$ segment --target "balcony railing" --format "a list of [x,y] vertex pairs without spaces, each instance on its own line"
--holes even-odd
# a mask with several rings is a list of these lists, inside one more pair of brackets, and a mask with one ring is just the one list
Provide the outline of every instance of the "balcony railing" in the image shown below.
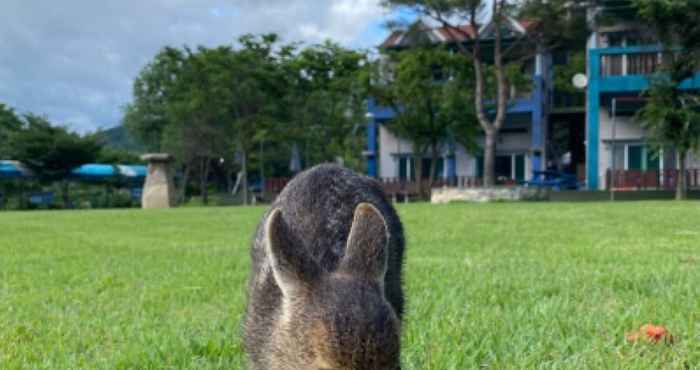
[[605,54],[601,55],[601,77],[636,75],[650,75],[658,72],[663,62],[664,58],[662,52],[644,52],[640,53],[616,54]]
[[[649,170],[645,171],[639,170],[615,170],[614,187],[617,190],[671,190],[675,188],[678,180],[679,171],[675,169],[660,170]],[[689,169],[686,173],[686,180],[689,188],[695,189],[700,188],[700,169]],[[611,172],[609,169],[606,174],[606,189],[611,189]]]

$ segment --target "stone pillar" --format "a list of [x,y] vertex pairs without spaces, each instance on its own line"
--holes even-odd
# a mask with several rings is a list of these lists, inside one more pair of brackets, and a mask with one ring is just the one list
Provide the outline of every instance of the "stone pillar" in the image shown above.
[[155,154],[146,154],[141,157],[143,160],[148,161],[148,172],[142,193],[142,208],[146,209],[169,208],[174,206],[175,194],[175,190],[171,167],[173,159],[172,155],[161,153]]

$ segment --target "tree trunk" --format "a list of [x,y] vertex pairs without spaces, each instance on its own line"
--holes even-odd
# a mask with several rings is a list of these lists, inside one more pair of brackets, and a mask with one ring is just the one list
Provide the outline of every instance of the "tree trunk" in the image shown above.
[[231,166],[226,166],[224,170],[226,183],[226,193],[230,195],[232,191],[234,186],[233,178],[232,178],[235,172]]
[[478,13],[483,2],[470,2],[469,11],[470,24],[474,30],[474,35],[467,35],[463,30],[450,24],[448,20],[438,16],[443,25],[472,39],[471,54],[465,45],[458,42],[457,46],[460,52],[471,56],[474,72],[474,102],[476,117],[485,134],[484,161],[484,173],[483,186],[493,186],[495,182],[495,150],[498,134],[506,119],[510,89],[506,74],[506,67],[504,60],[502,24],[507,14],[507,0],[492,0],[491,16],[495,24],[494,33],[493,54],[494,76],[496,80],[496,113],[494,119],[490,119],[485,108],[486,92],[485,86],[487,81],[484,75],[486,71],[483,64],[481,45],[482,40],[479,32]]
[[209,166],[209,158],[205,157],[201,159],[200,178],[200,190],[203,204],[208,206],[208,188]]
[[429,173],[428,190],[426,193],[426,199],[429,200],[430,194],[432,190],[436,175],[436,169],[438,157],[437,144],[433,144],[431,150],[431,159],[429,169]]
[[0,196],[0,209],[6,209],[6,207],[9,195],[8,188],[5,184],[3,184],[1,189]]
[[[496,21],[493,52],[496,83],[496,114],[492,122],[487,116],[484,103],[485,85],[484,71],[481,57],[480,40],[477,31],[476,40],[472,53],[475,76],[475,105],[477,118],[484,132],[484,156],[483,187],[491,187],[496,184],[495,173],[495,155],[498,135],[505,121],[508,107],[508,86],[503,59],[502,44],[502,34],[501,25],[505,2],[501,0],[494,0],[492,4],[492,15]],[[476,21],[472,19],[472,26],[477,27]],[[472,15],[476,14],[472,10]]]
[[249,193],[247,175],[247,152],[244,150],[242,150],[241,160],[242,166],[242,183],[243,205],[249,205]]
[[486,130],[485,133],[483,172],[483,187],[492,187],[496,185],[495,172],[496,143],[497,141],[498,131],[494,130]]
[[69,182],[64,180],[61,184],[62,191],[62,195],[64,207],[64,209],[70,209],[69,188]]
[[424,197],[423,182],[422,180],[423,176],[423,172],[422,155],[415,153],[414,155],[415,179],[418,196],[422,198]]
[[178,190],[178,204],[181,204],[185,202],[187,193],[187,188],[191,171],[191,166],[189,165],[185,165],[184,167],[182,180],[180,184],[180,188]]
[[23,181],[19,181],[19,210],[23,210],[27,209],[27,201],[25,195],[25,186]]
[[676,188],[676,200],[683,200],[687,199],[687,192],[686,169],[686,162],[687,152],[683,151],[679,151],[679,172],[677,177]]

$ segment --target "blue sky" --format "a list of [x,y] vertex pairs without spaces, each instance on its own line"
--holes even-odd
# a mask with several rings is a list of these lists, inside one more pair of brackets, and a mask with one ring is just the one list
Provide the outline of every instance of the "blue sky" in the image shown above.
[[[1,0],[0,5],[0,101],[13,107],[20,113],[29,112],[46,115],[51,121],[83,133],[120,124],[123,106],[130,101],[132,80],[162,46],[202,45],[211,46],[230,43],[242,33],[278,32],[285,42],[300,41],[315,43],[330,38],[347,47],[370,48],[381,42],[388,32],[383,26],[387,19],[398,16],[379,6],[379,0],[75,0],[55,1],[45,0]],[[400,17],[411,18],[410,14],[401,12]]]

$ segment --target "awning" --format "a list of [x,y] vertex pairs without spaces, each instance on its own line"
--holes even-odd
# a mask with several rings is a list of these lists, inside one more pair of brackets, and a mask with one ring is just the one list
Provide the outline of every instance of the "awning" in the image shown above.
[[146,177],[147,170],[146,166],[140,165],[120,165],[98,164],[86,164],[74,169],[71,173],[73,177],[89,180],[104,180],[112,178],[123,177],[131,179],[141,179]]
[[[98,164],[85,164],[71,171],[71,177],[78,179],[98,181],[122,177],[131,180],[142,180],[146,177],[147,171],[147,167],[143,165],[120,165]],[[10,160],[0,160],[0,178],[8,179],[9,178],[29,178],[35,175],[27,166],[18,161]]]
[[35,174],[27,167],[21,163],[17,161],[5,160],[0,160],[0,178],[22,178],[31,177]]

